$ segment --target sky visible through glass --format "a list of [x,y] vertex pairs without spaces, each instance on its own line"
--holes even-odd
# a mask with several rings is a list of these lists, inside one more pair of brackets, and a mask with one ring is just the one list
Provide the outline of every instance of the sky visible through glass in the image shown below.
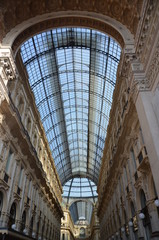
[[64,197],[97,197],[96,188],[98,181],[99,174],[109,119],[113,93],[116,81],[116,74],[121,52],[120,47],[115,40],[104,34],[94,30],[83,28],[60,28],[41,33],[27,40],[21,47],[21,56],[28,73],[29,82],[32,92],[34,93],[36,106],[40,114],[41,119],[52,154],[61,182],[64,187]]

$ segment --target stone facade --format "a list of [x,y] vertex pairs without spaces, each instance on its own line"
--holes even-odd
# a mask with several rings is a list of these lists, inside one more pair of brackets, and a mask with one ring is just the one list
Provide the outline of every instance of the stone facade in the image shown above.
[[17,71],[13,59],[12,54],[10,50],[3,49],[0,53],[0,67],[1,71],[0,78],[1,93],[0,122],[0,130],[1,134],[0,141],[0,195],[1,209],[0,224],[3,229],[0,233],[1,236],[6,237],[6,239],[28,239],[29,237],[39,239],[60,239],[60,232],[61,218],[63,215],[61,204],[62,198],[61,196],[62,190],[61,184],[45,137],[43,128],[39,120],[39,114],[36,109],[35,105],[31,104],[33,100],[32,94],[27,85],[24,86],[23,82],[25,74],[23,76],[23,81]]
[[[72,240],[78,238],[75,232],[80,230],[73,225],[69,211],[61,208],[62,196],[62,188],[49,148],[35,105],[33,95],[27,83],[27,75],[19,57],[19,48],[23,41],[34,34],[47,29],[64,26],[82,26],[97,29],[110,35],[118,41],[123,49],[117,75],[117,82],[113,97],[113,101],[107,135],[98,185],[98,203],[94,210],[89,234],[85,237],[93,240],[124,239],[146,239],[159,239],[159,173],[159,112],[158,108],[159,102],[159,66],[159,2],[155,0],[136,0],[132,1],[126,0],[119,1],[113,0],[101,0],[85,1],[81,0],[59,1],[42,0],[36,1],[2,0],[0,4],[0,131],[0,229],[0,236],[4,239],[60,239],[64,240],[66,235]],[[61,224],[61,219],[63,215],[63,210],[69,220],[63,219]]]

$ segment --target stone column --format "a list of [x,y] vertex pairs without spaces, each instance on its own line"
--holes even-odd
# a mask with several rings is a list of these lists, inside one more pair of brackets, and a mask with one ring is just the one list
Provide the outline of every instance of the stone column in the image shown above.
[[152,202],[148,203],[148,209],[150,217],[152,232],[152,234],[151,239],[155,240],[159,239],[159,222],[157,209],[154,203],[154,201],[150,201]]
[[139,92],[137,98],[136,103],[136,107],[139,119],[143,134],[146,147],[148,154],[150,164],[158,196],[159,196],[159,176],[158,172],[159,166],[159,119],[159,111],[158,107],[159,103],[159,92],[157,89],[155,93],[149,91],[147,92]]
[[143,224],[143,220],[142,220],[138,218],[138,229],[139,227],[138,234],[139,240],[148,240],[146,236],[145,228],[144,228]]
[[6,228],[8,227],[9,215],[9,213],[7,212],[2,212],[1,214],[1,218],[0,225],[1,227]]
[[[158,196],[159,196],[159,176],[158,172],[159,166],[159,110],[159,91],[157,87],[155,91],[150,89],[152,89],[152,88],[150,79],[147,78],[144,70],[143,66],[140,61],[137,57],[131,59],[131,56],[130,58],[131,68],[133,75],[132,79],[130,80],[132,81],[131,90],[134,102],[137,112],[140,124],[143,134],[144,140],[148,154],[150,164]],[[156,81],[157,83],[157,79],[155,79]]]
[[21,220],[17,219],[15,221],[16,227],[16,231],[20,232],[21,228],[21,222],[22,224]]
[[69,235],[70,237],[69,232],[69,231],[67,231],[67,239],[69,240]]

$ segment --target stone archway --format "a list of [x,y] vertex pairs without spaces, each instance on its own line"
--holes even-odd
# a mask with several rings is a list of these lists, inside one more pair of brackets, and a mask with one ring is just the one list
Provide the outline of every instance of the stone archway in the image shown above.
[[44,21],[44,20],[53,18],[61,15],[61,12],[64,17],[72,16],[76,16],[91,17],[95,19],[100,19],[96,15],[100,16],[101,20],[106,22],[106,20],[114,19],[114,21],[117,21],[126,26],[132,34],[136,33],[137,28],[140,17],[140,13],[142,9],[143,4],[143,0],[136,0],[136,4],[131,4],[131,1],[127,0],[119,1],[121,2],[115,0],[111,1],[97,0],[84,2],[83,0],[74,1],[74,0],[68,2],[63,0],[59,1],[54,0],[54,1],[49,0],[49,1],[44,0],[36,1],[26,1],[23,3],[20,1],[16,0],[14,1],[1,1],[0,7],[3,11],[1,18],[1,29],[0,38],[3,39],[7,33],[11,31],[15,28],[17,30],[23,27],[23,30],[35,23]]

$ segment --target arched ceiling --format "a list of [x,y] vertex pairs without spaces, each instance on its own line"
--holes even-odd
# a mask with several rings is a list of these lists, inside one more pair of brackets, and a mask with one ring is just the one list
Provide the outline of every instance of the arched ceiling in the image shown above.
[[73,178],[64,184],[63,189],[63,194],[62,196],[67,203],[68,205],[74,199],[78,199],[83,198],[88,199],[94,203],[97,201],[98,194],[97,193],[97,188],[96,184],[89,179],[87,178]]
[[22,45],[21,50],[22,59],[28,73],[30,86],[34,94],[36,105],[39,111],[41,118],[60,179],[63,186],[69,179],[76,177],[85,177],[91,179],[96,185],[98,182],[99,172],[105,141],[114,87],[115,87],[117,67],[119,62],[121,50],[117,42],[108,36],[97,31],[83,28],[64,28],[60,29],[56,29],[41,33],[31,38]]
[[[52,29],[65,26],[67,27],[71,26],[72,27],[84,27],[92,29],[96,29],[109,35],[113,38],[117,40],[121,47],[127,49],[125,50],[133,51],[134,45],[134,40],[133,36],[128,29],[127,29],[122,25],[118,22],[115,22],[114,19],[109,19],[108,16],[104,23],[97,15],[98,18],[91,18],[81,16],[81,15],[77,16],[80,13],[78,13],[74,16],[62,17],[63,15],[60,18],[59,16],[49,19],[43,21],[39,21],[36,23],[30,26],[31,27],[26,26],[21,28],[18,26],[10,32],[7,35],[3,40],[3,44],[6,45],[12,46],[15,56],[20,46],[28,39],[40,32],[46,31],[46,29]],[[23,28],[25,29],[24,31]]]
[[[92,29],[96,29],[111,36],[116,39],[125,52],[134,52],[134,39],[139,24],[140,15],[144,0],[124,0],[120,1],[114,0],[71,0],[67,1],[63,0],[59,1],[55,0],[27,0],[23,1],[17,0],[0,0],[0,44],[4,48],[8,46],[13,48],[14,56],[23,42],[22,53],[22,58],[28,72],[30,85],[35,97],[36,104],[41,116],[41,118],[62,184],[73,183],[75,178],[81,179],[85,177],[90,184],[97,184],[100,165],[109,117],[112,99],[112,94],[115,86],[117,66],[120,58],[120,52],[119,47],[116,42],[109,37],[94,30],[81,30],[73,28],[67,28],[67,35],[64,30],[49,30],[59,27],[87,27]],[[78,201],[71,206],[70,211],[75,222],[84,217],[90,220],[92,205]],[[41,32],[48,30],[45,34]],[[38,33],[39,35],[31,37]]]
[[96,14],[100,15],[104,20],[105,16],[119,22],[128,29],[131,33],[135,35],[140,17],[140,13],[142,8],[143,0],[133,0],[135,1],[127,0],[118,1],[116,0],[87,0],[89,1],[81,0],[76,1],[72,0],[68,1],[63,0],[59,1],[55,0],[36,0],[32,1],[28,0],[23,1],[17,0],[0,0],[0,14],[1,22],[0,29],[0,39],[2,40],[5,36],[8,33],[17,26],[19,26],[23,23],[27,23],[28,27],[37,22],[35,18],[39,15],[38,22],[43,21],[46,19],[53,18],[56,13],[63,12],[63,16],[69,17],[70,16],[78,16],[81,12],[85,12],[85,17],[90,16],[96,19]]
[[87,201],[77,201],[73,202],[69,208],[71,215],[72,218],[75,224],[79,225],[82,224],[80,225],[90,224],[93,210],[93,204],[91,202]]
[[146,8],[146,1],[140,0],[131,1],[127,0],[118,1],[114,0],[96,0],[84,2],[83,0],[73,1],[69,1],[43,0],[40,1],[36,0],[32,1],[32,0],[21,1],[17,0],[14,1],[10,0],[2,0],[0,3],[0,44],[3,48],[10,47],[14,50],[14,55],[16,54],[18,49],[24,41],[34,35],[47,29],[51,29],[59,27],[78,27],[87,27],[93,29],[97,29],[111,36],[118,41],[120,45],[124,50],[125,53],[134,53],[135,50],[134,45],[134,41],[138,26],[140,26],[141,11]]

